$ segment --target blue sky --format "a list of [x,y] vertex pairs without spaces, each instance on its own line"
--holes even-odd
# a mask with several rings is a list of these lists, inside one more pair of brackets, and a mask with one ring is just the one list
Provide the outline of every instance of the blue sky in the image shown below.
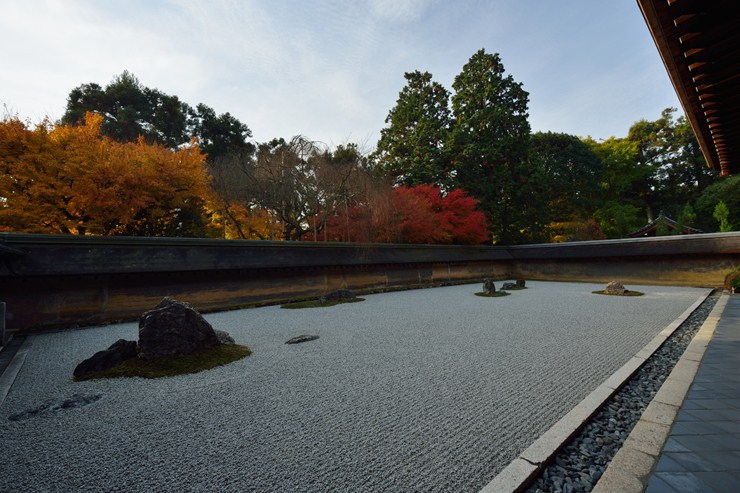
[[91,81],[104,86],[125,69],[135,74],[144,85],[176,95],[193,106],[202,101],[220,113],[228,111],[249,126],[258,142],[301,134],[331,146],[354,141],[367,151],[372,150],[404,83],[404,71],[428,71],[448,89],[470,56],[481,48],[500,55],[507,72],[530,93],[530,121],[533,131],[555,131],[601,139],[626,135],[630,125],[640,119],[658,119],[663,108],[680,106],[635,0],[363,0],[181,0],[0,0],[0,108],[36,123],[45,116],[61,118],[70,89]]

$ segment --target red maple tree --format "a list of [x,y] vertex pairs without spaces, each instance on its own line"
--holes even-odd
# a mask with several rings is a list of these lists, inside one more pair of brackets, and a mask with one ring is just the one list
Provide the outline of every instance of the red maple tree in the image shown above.
[[[428,244],[479,244],[485,242],[490,235],[485,215],[477,209],[478,201],[461,189],[455,189],[446,193],[434,185],[420,185],[412,187],[401,186],[376,194],[364,201],[339,210],[327,219],[325,231],[316,238],[309,234],[304,238],[309,241],[339,241]],[[317,221],[323,220],[318,216]]]

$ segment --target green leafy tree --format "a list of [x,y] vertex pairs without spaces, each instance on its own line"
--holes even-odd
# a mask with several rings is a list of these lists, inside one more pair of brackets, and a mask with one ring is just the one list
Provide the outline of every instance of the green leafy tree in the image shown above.
[[599,158],[601,162],[601,192],[599,196],[600,201],[597,209],[594,214],[603,232],[610,238],[624,237],[631,231],[643,225],[652,218],[647,214],[648,208],[644,197],[637,192],[650,176],[650,169],[639,164],[638,159],[639,149],[637,143],[625,138],[611,137],[604,141],[597,142],[592,139],[586,139],[587,143]]
[[715,178],[714,172],[708,168],[689,123],[683,116],[674,120],[675,108],[667,108],[662,113],[660,118],[654,121],[640,120],[630,127],[627,139],[637,145],[637,166],[646,172],[644,179],[633,182],[631,194],[642,202],[647,209],[650,217],[654,211],[662,210],[672,217],[676,217],[686,203],[695,201],[698,196]]
[[537,196],[537,173],[532,174],[528,164],[530,141],[530,127],[528,121],[528,94],[511,75],[505,75],[505,70],[498,54],[488,54],[482,48],[471,57],[453,83],[455,93],[452,98],[453,121],[450,139],[450,145],[455,185],[466,190],[478,200],[490,223],[494,242],[505,244],[522,243],[539,239],[544,228],[542,218],[546,211],[539,207],[544,201],[532,199]]
[[531,144],[531,159],[533,168],[539,169],[544,175],[545,192],[543,197],[548,203],[548,214],[550,221],[559,222],[578,221],[587,220],[599,204],[600,190],[601,161],[589,146],[578,137],[562,133],[533,133]]
[[400,93],[395,106],[390,111],[385,121],[388,126],[383,129],[373,157],[379,170],[388,176],[392,177],[396,183],[408,186],[426,184],[449,185],[449,180],[445,146],[450,125],[449,93],[444,87],[432,80],[432,75],[428,72],[413,71],[404,74],[407,83]]
[[609,199],[630,202],[636,207],[643,208],[645,204],[644,199],[639,193],[634,193],[650,178],[651,170],[639,164],[638,159],[639,149],[637,143],[625,138],[611,137],[603,141],[597,142],[587,138],[587,142],[601,161],[602,166],[601,181],[601,186],[605,199]]
[[729,232],[733,230],[732,226],[728,219],[730,214],[727,205],[723,201],[719,201],[715,207],[713,213],[713,217],[718,221],[719,225],[719,232]]
[[698,227],[706,231],[721,231],[721,222],[714,215],[715,209],[720,202],[724,203],[727,209],[728,213],[726,220],[729,225],[740,225],[740,175],[719,178],[716,182],[707,187],[701,194],[695,203],[695,207],[697,215],[697,223]]
[[609,238],[622,238],[626,237],[628,233],[642,226],[640,209],[632,204],[609,200],[593,214],[596,218],[603,233]]
[[677,220],[677,226],[673,233],[677,235],[682,234],[684,227],[691,227],[695,225],[697,217],[695,212],[693,208],[690,203],[686,203]]
[[[667,108],[656,121],[641,120],[632,125],[626,138],[612,137],[599,143],[587,138],[588,143],[602,162],[601,182],[603,203],[601,213],[596,216],[605,233],[611,238],[628,233],[622,226],[631,224],[638,227],[653,219],[657,211],[661,210],[670,217],[676,217],[682,214],[686,205],[695,202],[715,178],[713,173],[707,167],[689,124],[682,116],[674,120],[675,109]],[[699,208],[696,223],[711,221],[712,209],[718,200],[705,199],[705,203]],[[710,226],[699,224],[702,229],[712,229],[714,225]],[[627,214],[619,220],[616,216],[617,212]],[[635,216],[634,210],[645,212]],[[623,205],[618,208],[613,207],[615,203]]]
[[667,236],[671,234],[671,230],[667,223],[663,221],[661,221],[656,225],[655,234],[657,236]]
[[628,189],[623,191],[634,203],[645,209],[646,217],[650,220],[658,209],[657,196],[654,192],[657,184],[657,172],[664,160],[668,158],[667,154],[671,151],[670,142],[671,129],[668,125],[668,120],[664,112],[659,120],[652,122],[643,119],[633,124],[630,128],[626,140],[635,145],[636,152],[632,161],[629,176],[633,178],[630,182]]
[[712,184],[718,177],[717,173],[708,166],[689,122],[681,115],[673,125],[672,144],[674,149],[673,158],[670,162],[663,163],[658,171],[657,189],[663,203],[660,205],[666,210],[673,210],[677,205],[695,201],[705,188]]

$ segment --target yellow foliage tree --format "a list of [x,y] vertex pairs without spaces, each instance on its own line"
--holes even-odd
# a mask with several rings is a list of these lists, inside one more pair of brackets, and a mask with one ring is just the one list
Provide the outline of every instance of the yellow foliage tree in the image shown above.
[[228,239],[271,240],[282,240],[283,225],[276,216],[268,211],[254,207],[249,209],[242,204],[228,204],[220,196],[214,196],[209,202],[210,213],[209,236],[216,236]]
[[175,150],[158,145],[148,145],[142,139],[134,143],[119,143],[101,135],[102,116],[88,113],[84,126],[54,126],[48,120],[33,128],[16,118],[7,118],[0,123],[0,230],[18,232],[111,235],[174,236],[203,236],[205,231],[204,209],[210,180],[204,165],[205,157],[195,145]]

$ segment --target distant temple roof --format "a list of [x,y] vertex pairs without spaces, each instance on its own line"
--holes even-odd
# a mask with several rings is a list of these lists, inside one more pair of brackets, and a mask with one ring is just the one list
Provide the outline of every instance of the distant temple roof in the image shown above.
[[675,230],[681,228],[681,234],[696,234],[705,233],[702,230],[687,226],[682,226],[676,221],[668,217],[661,211],[659,215],[656,219],[639,229],[629,233],[628,236],[632,238],[651,236],[655,236],[657,228],[661,224],[663,224],[671,230]]

